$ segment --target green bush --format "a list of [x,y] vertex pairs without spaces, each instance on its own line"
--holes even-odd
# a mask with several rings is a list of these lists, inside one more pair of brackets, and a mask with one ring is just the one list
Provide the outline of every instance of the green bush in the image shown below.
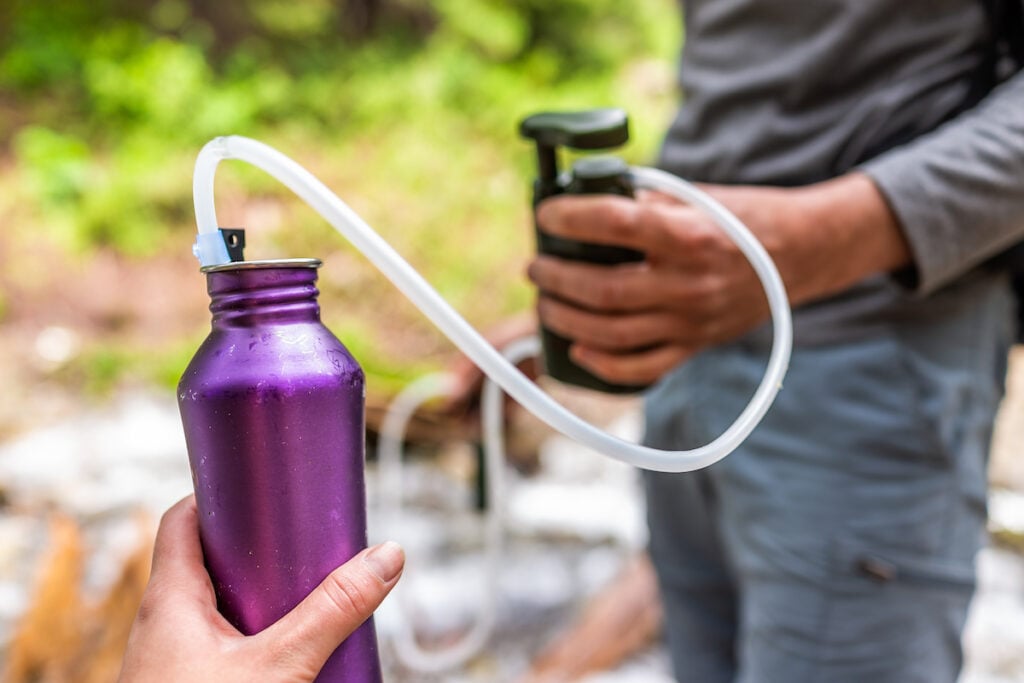
[[[667,90],[647,91],[634,80],[635,66],[654,61],[667,73],[680,31],[673,0],[559,0],[435,0],[257,0],[241,3],[194,0],[13,0],[0,6],[0,151],[15,162],[0,178],[31,223],[4,227],[27,232],[41,225],[77,252],[111,248],[135,257],[187,249],[192,240],[191,169],[200,146],[217,135],[238,133],[262,139],[301,161],[357,208],[465,314],[486,322],[525,305],[532,296],[521,280],[521,264],[531,247],[527,199],[533,156],[514,131],[520,117],[535,110],[620,105],[631,111],[635,141],[625,153],[636,162],[650,159],[673,104]],[[254,169],[232,164],[217,176],[221,203],[239,205],[244,197],[281,207],[279,224],[251,241],[250,255],[319,255],[348,248],[282,186]],[[359,259],[352,259],[360,281],[326,286],[325,297],[353,297],[352,291],[398,297]],[[352,332],[377,374],[386,375],[363,328],[353,324]],[[100,357],[105,386],[109,372],[127,354],[113,352]],[[410,321],[419,315],[402,308]]]

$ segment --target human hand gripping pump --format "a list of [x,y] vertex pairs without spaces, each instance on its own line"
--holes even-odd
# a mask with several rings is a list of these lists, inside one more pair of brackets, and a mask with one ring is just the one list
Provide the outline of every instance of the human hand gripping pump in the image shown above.
[[[669,472],[690,471],[711,465],[735,449],[762,419],[781,386],[791,348],[790,312],[781,278],[763,247],[734,215],[692,185],[665,172],[606,158],[580,160],[569,175],[558,174],[556,145],[603,149],[624,142],[625,114],[613,109],[568,115],[541,114],[524,121],[522,133],[537,140],[540,169],[534,201],[563,192],[610,192],[630,196],[634,188],[662,192],[706,212],[727,234],[750,261],[767,294],[774,336],[766,373],[746,408],[725,432],[709,444],[687,451],[664,451],[623,441],[581,420],[552,399],[494,348],[364,221],[321,182],[295,162],[261,142],[238,136],[219,137],[203,147],[195,164],[194,193],[198,231],[195,253],[208,280],[214,328],[184,373],[178,393],[196,493],[201,541],[221,612],[243,633],[257,633],[288,611],[329,573],[367,545],[364,480],[364,377],[356,361],[320,322],[315,286],[317,259],[244,261],[237,246],[238,234],[218,229],[213,190],[215,172],[222,159],[241,159],[271,174],[307,202],[356,247],[499,387],[552,428],[607,456],[641,468]],[[367,623],[340,646],[321,671],[317,681],[371,682],[382,680],[372,623]],[[539,231],[539,248],[547,253],[606,263],[643,258],[637,251],[547,240]],[[558,339],[545,337],[546,363],[554,376],[559,377]],[[633,387],[595,387],[605,390],[637,390]]]

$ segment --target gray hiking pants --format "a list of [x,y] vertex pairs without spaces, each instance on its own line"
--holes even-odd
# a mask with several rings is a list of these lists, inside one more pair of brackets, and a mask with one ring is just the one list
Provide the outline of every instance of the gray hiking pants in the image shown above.
[[[652,552],[666,608],[668,643],[678,681],[691,683],[952,683],[962,666],[960,637],[975,579],[973,560],[984,535],[987,459],[993,419],[1003,392],[1006,358],[1013,330],[1012,296],[1003,278],[988,278],[973,295],[953,297],[940,315],[926,314],[885,326],[850,342],[795,350],[783,390],[762,424],[736,453],[706,470],[684,474],[645,473]],[[761,377],[767,355],[767,336],[758,333],[740,342],[705,352],[666,378],[647,398],[647,443],[662,447],[696,447],[719,435],[743,408]]]

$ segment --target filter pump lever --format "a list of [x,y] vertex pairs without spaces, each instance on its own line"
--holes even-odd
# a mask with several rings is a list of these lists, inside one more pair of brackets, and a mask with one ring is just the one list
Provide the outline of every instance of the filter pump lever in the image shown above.
[[[605,150],[628,142],[628,116],[622,109],[597,109],[588,111],[559,113],[545,112],[526,117],[520,124],[520,134],[536,142],[538,158],[538,175],[534,183],[533,206],[554,195],[610,194],[633,198],[634,185],[629,166],[621,158],[606,155],[583,157],[576,161],[568,173],[559,173],[556,150],[559,145],[579,150]],[[545,370],[549,376],[567,383],[610,393],[634,393],[643,389],[646,385],[627,385],[607,382],[575,363],[568,354],[573,340],[542,326],[541,335]],[[535,223],[538,253],[562,259],[604,265],[644,261],[644,254],[633,249],[609,244],[581,242],[549,234]]]
[[613,148],[625,144],[629,138],[627,113],[619,108],[604,108],[577,112],[545,112],[532,115],[524,119],[519,126],[521,136],[535,141],[537,146],[538,164],[538,174],[536,192],[538,200],[564,191],[559,182],[559,171],[557,159],[557,147],[562,146],[579,150],[596,150]]

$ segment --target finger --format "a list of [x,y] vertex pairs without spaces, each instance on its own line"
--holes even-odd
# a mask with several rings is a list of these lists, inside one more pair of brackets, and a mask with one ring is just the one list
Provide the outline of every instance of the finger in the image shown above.
[[608,195],[576,196],[565,195],[546,200],[539,205],[537,211],[537,223],[541,231],[552,235],[583,242],[628,247],[646,252],[657,248],[659,243],[653,226],[641,225],[637,219],[637,202],[629,198]]
[[586,347],[617,353],[653,346],[674,340],[674,334],[677,327],[675,317],[663,312],[650,312],[635,314],[604,314],[577,308],[543,296],[538,302],[538,310],[541,320],[547,328]]
[[570,348],[570,356],[574,362],[606,381],[622,384],[640,385],[653,383],[693,355],[694,349],[682,345],[672,344],[658,347],[647,351],[624,354],[617,354],[575,345]]
[[272,651],[279,654],[277,661],[286,671],[317,672],[339,644],[366,620],[379,605],[397,582],[403,569],[405,559],[403,550],[395,542],[387,542],[362,552],[334,571],[297,606],[280,620],[256,636]]
[[587,309],[609,312],[638,312],[657,309],[698,310],[708,296],[715,282],[708,274],[693,274],[677,268],[654,266],[648,263],[607,266],[582,263],[546,256],[538,256],[528,265],[528,276],[542,292]]
[[197,508],[194,496],[190,495],[176,503],[162,517],[155,542],[150,585],[159,589],[165,586],[179,597],[194,597],[211,604],[215,603],[213,588],[203,562],[203,554],[199,537]]
[[465,416],[478,402],[483,380],[483,374],[471,360],[464,356],[459,356],[447,370],[452,378],[452,387],[450,392],[442,399],[441,410],[443,414],[460,418]]
[[[537,222],[543,232],[572,240],[632,248],[648,254],[669,254],[691,248],[690,236],[703,238],[708,226],[708,220],[695,210],[684,205],[659,201],[649,202],[638,202],[629,198],[605,195],[583,196],[563,195],[546,200],[539,205],[537,212]],[[691,225],[698,229],[691,231]]]
[[590,309],[606,311],[636,311],[657,307],[666,296],[665,288],[659,284],[646,264],[598,265],[577,262],[546,256],[537,256],[528,267],[527,276],[543,292]]
[[[444,413],[455,416],[462,416],[469,412],[478,402],[483,382],[483,373],[468,357],[460,355],[448,370],[454,378],[452,393],[443,400],[442,409]],[[537,324],[531,311],[506,319],[488,331],[485,336],[489,343],[499,349],[513,341],[536,333]],[[521,362],[519,367],[529,374],[534,364],[528,361]]]

